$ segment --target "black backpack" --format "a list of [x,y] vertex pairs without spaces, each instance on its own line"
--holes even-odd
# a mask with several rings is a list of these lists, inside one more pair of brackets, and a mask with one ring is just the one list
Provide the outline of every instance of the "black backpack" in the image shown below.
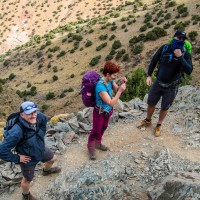
[[21,141],[18,144],[18,145],[21,144],[25,143],[26,139],[27,141],[27,136],[26,131],[23,125],[21,125],[21,123],[19,121],[20,112],[14,112],[16,113],[12,113],[11,116],[10,114],[6,121],[6,126],[4,128],[3,132],[4,140],[8,135],[8,131],[16,124],[18,124],[20,128],[21,128],[23,133],[23,137]]

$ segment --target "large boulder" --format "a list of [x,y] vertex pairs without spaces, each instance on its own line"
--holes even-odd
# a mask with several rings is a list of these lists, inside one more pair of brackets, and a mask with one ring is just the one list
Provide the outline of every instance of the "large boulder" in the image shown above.
[[181,172],[177,173],[173,173],[173,174],[166,177],[163,182],[158,185],[150,187],[147,192],[149,199],[150,200],[176,200],[195,199],[200,199],[200,175],[196,173],[191,173],[187,172],[182,173]]

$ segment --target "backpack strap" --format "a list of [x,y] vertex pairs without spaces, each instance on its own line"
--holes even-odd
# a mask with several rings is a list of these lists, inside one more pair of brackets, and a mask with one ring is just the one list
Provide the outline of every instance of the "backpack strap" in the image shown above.
[[28,140],[36,135],[40,140],[43,140],[41,137],[38,133],[40,129],[39,126],[39,122],[36,124],[38,124],[38,128],[35,133],[35,134],[32,135],[28,137],[27,136],[25,128],[20,122],[17,122],[18,126],[21,128],[23,135],[23,136],[22,140],[16,145],[19,146],[23,144]]

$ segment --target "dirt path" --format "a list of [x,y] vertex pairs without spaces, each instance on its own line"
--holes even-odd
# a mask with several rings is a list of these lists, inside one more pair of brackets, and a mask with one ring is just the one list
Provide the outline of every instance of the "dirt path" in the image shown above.
[[[116,124],[109,127],[104,137],[104,143],[110,147],[110,151],[106,152],[101,152],[97,151],[97,159],[102,159],[106,158],[110,154],[117,154],[120,152],[145,152],[149,155],[162,148],[168,148],[169,152],[173,152],[177,154],[182,158],[189,159],[195,162],[199,162],[200,152],[198,149],[186,149],[183,142],[182,138],[171,133],[168,125],[163,126],[162,130],[163,134],[157,138],[154,137],[153,132],[154,128],[151,127],[143,131],[136,128],[136,122],[131,122],[127,123],[122,121]],[[62,167],[62,171],[61,176],[66,172],[73,170],[82,166],[89,162],[93,162],[94,161],[89,161],[86,147],[87,139],[87,135],[81,135],[80,138],[76,144],[73,143],[68,146],[64,154],[58,156],[58,164]],[[31,188],[31,192],[36,195],[44,192],[49,184],[56,179],[57,175],[53,175],[49,177],[38,176],[34,180]],[[8,200],[21,199],[21,191],[19,187],[9,198]]]

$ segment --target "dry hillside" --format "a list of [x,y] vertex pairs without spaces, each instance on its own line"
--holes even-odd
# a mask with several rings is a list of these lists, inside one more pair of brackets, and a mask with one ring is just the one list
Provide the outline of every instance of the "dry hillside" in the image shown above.
[[[198,0],[183,1],[177,0],[175,4],[163,0],[155,1],[119,1],[115,0],[111,1],[93,1],[89,0],[69,1],[64,2],[60,0],[56,1],[3,1],[1,6],[4,11],[0,16],[1,28],[1,53],[7,52],[1,55],[0,69],[1,71],[1,100],[0,109],[1,117],[7,116],[10,112],[15,110],[23,99],[29,99],[35,101],[46,114],[51,116],[55,114],[67,112],[74,112],[83,107],[81,103],[80,88],[81,78],[84,73],[89,70],[94,69],[100,72],[105,60],[112,59],[116,61],[122,68],[122,74],[128,75],[134,68],[139,67],[146,68],[155,50],[162,44],[168,42],[170,37],[174,34],[176,27],[181,27],[188,33],[195,31],[197,35],[192,42],[194,48],[193,59],[194,66],[193,83],[199,85],[199,64],[200,18],[200,8]],[[130,46],[129,42],[134,36],[138,37],[142,34],[146,35],[157,27],[162,28],[166,33],[158,38],[153,40],[149,39],[140,43]],[[140,28],[145,25],[144,19],[148,20],[142,31]],[[117,47],[114,43],[116,41],[122,45]],[[94,60],[98,63],[91,62],[92,58],[99,57]],[[16,48],[8,51],[8,48],[14,47]],[[142,46],[142,52],[138,51]]]

